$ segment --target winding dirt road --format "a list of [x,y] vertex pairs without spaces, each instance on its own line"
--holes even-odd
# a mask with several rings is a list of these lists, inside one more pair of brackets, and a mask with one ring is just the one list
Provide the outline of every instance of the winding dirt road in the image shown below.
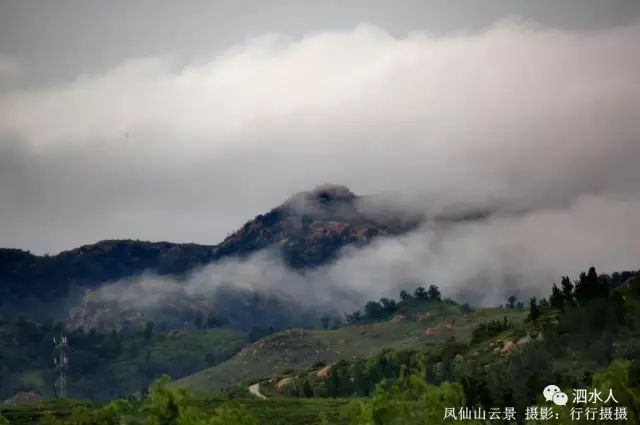
[[267,397],[263,394],[260,391],[260,387],[259,383],[255,383],[257,384],[250,385],[248,388],[249,392],[253,395],[261,399],[267,399]]

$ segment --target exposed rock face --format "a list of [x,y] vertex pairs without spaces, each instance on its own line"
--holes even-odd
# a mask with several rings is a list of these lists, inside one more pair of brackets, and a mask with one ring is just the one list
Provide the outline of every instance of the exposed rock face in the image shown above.
[[324,185],[311,191],[298,193],[278,207],[263,215],[258,216],[226,239],[212,250],[214,259],[230,255],[244,255],[266,247],[278,244],[284,259],[291,266],[297,268],[313,267],[333,260],[341,248],[347,245],[365,245],[377,237],[404,233],[416,227],[420,221],[416,218],[405,219],[401,217],[379,214],[372,205],[363,206],[359,198],[344,186]]
[[316,376],[319,377],[327,377],[329,374],[333,365],[328,365],[320,369],[316,372]]
[[509,341],[505,341],[503,346],[501,350],[500,351],[502,355],[506,355],[510,353],[516,346],[516,344],[514,341],[508,340]]
[[432,316],[431,312],[427,312],[422,314],[419,313],[414,316],[417,323],[418,322],[419,323],[430,320]]
[[285,387],[294,383],[294,378],[290,377],[288,377],[280,380],[276,385],[276,389],[281,392],[282,391],[283,391]]
[[455,323],[451,321],[444,324],[440,324],[434,327],[430,327],[426,329],[423,333],[423,336],[438,336],[446,332],[451,332],[455,330]]

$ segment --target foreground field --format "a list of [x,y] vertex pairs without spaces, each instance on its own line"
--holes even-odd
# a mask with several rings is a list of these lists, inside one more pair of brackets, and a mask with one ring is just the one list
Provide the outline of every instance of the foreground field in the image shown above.
[[[324,419],[330,424],[341,425],[350,423],[347,419],[341,416],[340,412],[349,400],[345,399],[312,399],[282,398],[270,400],[261,400],[250,398],[238,400],[252,416],[258,420],[260,424],[279,425],[296,425],[300,424],[311,425],[321,424]],[[91,404],[75,401],[56,401],[27,404],[18,406],[5,406],[1,411],[3,416],[8,420],[11,425],[36,425],[40,423],[42,416],[45,412],[50,412],[59,420],[64,421],[69,418],[74,407],[83,406],[91,407]],[[194,406],[206,411],[213,411],[226,401],[221,399],[212,399],[195,401]]]

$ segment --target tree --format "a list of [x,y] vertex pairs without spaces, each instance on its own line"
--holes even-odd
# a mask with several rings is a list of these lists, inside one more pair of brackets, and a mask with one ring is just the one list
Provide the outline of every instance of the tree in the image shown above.
[[640,422],[640,412],[637,408],[640,404],[640,387],[634,386],[630,378],[630,362],[618,360],[614,360],[605,372],[594,374],[592,378],[592,384],[593,388],[599,388],[603,394],[607,394],[610,389],[615,389],[615,396],[620,406],[633,406],[636,408],[628,408],[628,424],[636,424]]
[[575,296],[578,301],[582,302],[602,295],[604,291],[601,288],[597,273],[594,267],[590,267],[587,273],[581,273],[578,281],[575,287]]
[[304,397],[309,398],[313,397],[314,393],[310,383],[309,380],[305,379],[303,383],[302,389],[302,393]]
[[189,394],[184,390],[180,389],[176,390],[169,387],[171,379],[166,375],[162,375],[152,386],[150,390],[149,406],[147,410],[147,415],[145,421],[145,425],[170,425],[177,424],[180,417],[186,413],[187,403],[190,399]]
[[340,384],[340,377],[338,372],[337,367],[332,367],[329,372],[326,382],[327,392],[330,397],[335,398],[339,396]]
[[[465,405],[464,389],[458,384],[444,383],[438,386],[428,384],[424,377],[424,371],[420,369],[416,373],[404,376],[392,383],[384,381],[377,385],[373,394],[366,400],[350,402],[341,413],[349,419],[352,425],[418,425],[442,423],[442,415],[446,408]],[[472,424],[477,423],[473,421],[466,421]]]
[[405,290],[401,290],[400,295],[400,297],[401,301],[406,303],[407,302],[411,299],[413,298],[409,292]]
[[[151,394],[146,410],[146,418],[143,425],[257,425],[257,419],[252,416],[240,405],[236,403],[226,403],[214,410],[213,415],[206,414],[192,405],[192,395],[183,389],[174,389],[169,386],[170,378],[164,375],[155,382],[151,389]],[[113,422],[114,425],[120,422]],[[96,422],[86,422],[92,424]]]
[[596,271],[595,267],[590,267],[587,273],[587,277],[588,285],[592,293],[592,297],[596,297],[602,295],[603,295],[603,291],[601,287],[598,275]]
[[[224,404],[215,410],[213,417],[207,418],[202,418],[192,424],[194,425],[258,425],[258,420],[248,412],[245,407],[238,403],[232,403],[234,402]],[[179,425],[187,425],[187,422],[183,422]]]
[[507,299],[508,303],[508,307],[511,309],[515,309],[515,304],[517,300],[518,299],[514,296],[512,295]]
[[544,310],[549,308],[549,303],[546,298],[542,298],[539,302],[538,304],[541,310]]
[[352,314],[348,315],[347,315],[346,319],[348,323],[354,323],[360,321],[361,317],[361,315],[360,311],[354,311]]
[[394,313],[397,309],[397,305],[395,300],[387,298],[382,298],[381,297],[380,302],[386,314],[390,314]]
[[379,303],[374,301],[370,301],[366,303],[364,308],[366,316],[367,316],[372,319],[381,318],[384,314],[384,310],[383,305]]
[[[39,422],[37,423],[40,425],[61,425],[61,422],[57,420],[55,416],[49,411],[45,411],[40,418]],[[4,422],[0,419],[0,425],[10,425],[8,421]]]
[[354,391],[355,395],[362,396],[368,396],[371,390],[371,383],[369,374],[366,369],[366,362],[361,359],[357,359],[351,368],[352,376],[354,387]]
[[564,310],[564,297],[561,291],[555,283],[554,282],[552,290],[552,293],[550,297],[550,303],[553,308],[560,310]]
[[417,299],[425,299],[427,295],[426,296],[426,291],[424,287],[420,286],[414,291],[414,297]]
[[567,303],[571,303],[573,300],[574,293],[573,295],[574,286],[568,276],[564,276],[561,281],[562,293],[564,299]]
[[435,285],[430,285],[428,289],[427,294],[428,299],[435,300],[440,300],[441,298],[441,294],[438,287]]
[[529,317],[532,321],[536,321],[539,317],[541,314],[541,312],[537,304],[537,301],[535,297],[530,298],[530,312]]

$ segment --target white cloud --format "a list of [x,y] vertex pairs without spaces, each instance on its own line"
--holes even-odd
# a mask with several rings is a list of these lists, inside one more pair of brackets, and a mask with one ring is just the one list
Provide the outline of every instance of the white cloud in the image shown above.
[[20,76],[20,66],[16,61],[9,57],[5,55],[0,54],[0,84],[4,80],[12,80]]
[[215,243],[243,221],[283,200],[290,194],[328,181],[346,184],[357,192],[404,191],[422,207],[436,210],[456,204],[495,205],[533,209],[570,204],[583,195],[598,194],[614,199],[635,201],[639,198],[640,118],[640,24],[597,32],[576,32],[551,29],[513,20],[497,24],[483,33],[436,36],[416,32],[400,39],[366,24],[349,31],[315,33],[297,40],[270,34],[236,46],[216,56],[184,65],[167,58],[135,58],[102,75],[85,76],[71,83],[40,89],[0,94],[0,197],[0,228],[5,244],[43,251],[57,250],[111,236]]
[[397,298],[401,289],[413,291],[418,285],[437,284],[445,296],[474,305],[494,306],[505,303],[509,296],[514,295],[525,302],[530,296],[548,297],[552,284],[567,274],[573,279],[594,264],[601,273],[637,268],[640,249],[640,201],[631,202],[588,196],[579,199],[566,209],[546,209],[519,215],[496,216],[483,221],[442,225],[429,224],[402,237],[379,239],[365,248],[346,248],[337,262],[307,271],[295,271],[286,266],[272,250],[261,251],[247,259],[226,259],[195,271],[186,281],[176,282],[166,277],[148,276],[104,286],[92,294],[93,300],[118,301],[123,306],[136,305],[136,309],[152,309],[184,297],[214,305],[227,302],[218,300],[218,289],[228,286],[278,297],[291,306],[311,308],[319,312],[333,311],[341,314],[361,308],[367,301],[387,297]]

